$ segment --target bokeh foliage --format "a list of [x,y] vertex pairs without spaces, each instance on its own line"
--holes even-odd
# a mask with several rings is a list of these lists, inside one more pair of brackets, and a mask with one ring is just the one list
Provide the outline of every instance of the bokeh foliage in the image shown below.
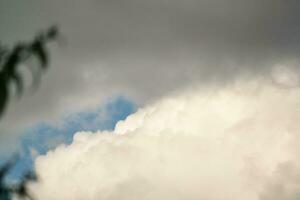
[[[11,48],[8,48],[0,43],[0,117],[2,117],[5,112],[8,105],[11,89],[10,85],[11,83],[15,84],[16,92],[18,96],[22,96],[24,89],[24,78],[20,71],[20,67],[27,67],[31,72],[33,80],[38,80],[42,73],[39,73],[48,69],[49,63],[49,54],[47,45],[49,42],[57,40],[59,36],[59,31],[57,26],[52,26],[46,30],[42,31],[35,36],[34,39],[28,42],[20,42],[16,44]],[[18,183],[8,185],[5,181],[6,176],[15,165],[18,160],[18,156],[16,155],[3,165],[0,169],[0,200],[11,200],[15,195],[23,199],[34,199],[29,193],[26,187],[27,183],[31,181],[36,181],[37,177],[34,172],[26,172]],[[36,59],[38,62],[38,71],[32,70],[30,64],[26,63],[31,59]],[[33,85],[37,84],[37,81],[33,81]]]
[[[39,67],[38,69],[42,71],[46,70],[49,64],[49,55],[47,47],[47,43],[54,40],[58,39],[58,28],[55,26],[51,26],[48,30],[40,32],[32,41],[26,42],[20,42],[10,49],[6,47],[0,43],[0,116],[2,116],[7,106],[9,94],[9,85],[12,81],[15,85],[17,90],[16,91],[19,96],[21,96],[23,92],[24,84],[23,78],[20,72],[19,67],[27,66],[30,70],[31,67],[30,65],[26,65],[26,61],[33,58],[37,58],[39,62]],[[40,75],[40,73],[31,70],[33,78],[38,79],[37,75]]]

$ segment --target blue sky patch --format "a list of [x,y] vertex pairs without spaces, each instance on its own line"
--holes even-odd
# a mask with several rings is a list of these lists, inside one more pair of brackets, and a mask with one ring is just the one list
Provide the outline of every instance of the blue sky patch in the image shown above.
[[45,154],[48,151],[55,148],[60,144],[70,144],[75,133],[79,131],[113,130],[118,121],[123,120],[129,115],[136,111],[136,107],[133,102],[121,96],[120,96],[93,110],[82,111],[80,112],[68,114],[60,120],[59,124],[53,124],[45,122],[40,122],[33,126],[27,128],[20,139],[20,159],[12,171],[7,180],[13,181],[18,180],[22,176],[23,172],[33,168],[33,160],[35,155]]

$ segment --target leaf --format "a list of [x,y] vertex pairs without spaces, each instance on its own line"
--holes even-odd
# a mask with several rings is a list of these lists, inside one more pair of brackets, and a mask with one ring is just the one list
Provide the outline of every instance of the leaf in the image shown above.
[[45,69],[46,69],[47,66],[49,62],[48,58],[48,54],[46,50],[42,41],[38,39],[32,44],[31,49],[32,54],[36,56],[39,60],[42,68]]
[[53,26],[49,28],[46,34],[47,39],[52,39],[50,40],[55,39],[58,37],[58,27],[57,26]]
[[[0,81],[0,118],[3,113],[4,113],[8,98],[8,89],[6,85],[6,82],[4,81]],[[1,178],[1,171],[0,173],[0,180]]]

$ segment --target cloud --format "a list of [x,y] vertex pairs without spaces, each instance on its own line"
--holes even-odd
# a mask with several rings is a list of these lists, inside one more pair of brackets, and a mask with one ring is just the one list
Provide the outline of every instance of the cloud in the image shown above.
[[[37,156],[45,154],[50,150],[55,148],[62,143],[69,144],[72,142],[73,135],[78,131],[112,130],[118,121],[124,119],[135,111],[135,104],[124,97],[120,96],[111,99],[111,100],[96,108],[73,113],[64,114],[65,116],[55,122],[40,122],[26,129],[18,139],[19,143],[16,148],[20,150],[20,157],[15,167],[7,178],[8,181],[18,181],[21,176],[26,172],[33,169],[33,162]],[[11,153],[5,153],[2,151],[0,155],[2,158],[6,157]]]
[[217,200],[226,199],[261,200],[278,199],[285,200],[298,199],[300,193],[299,164],[299,108],[300,88],[287,84],[283,87],[277,85],[286,83],[281,81],[277,82],[275,77],[261,77],[240,81],[221,87],[212,87],[208,88],[194,87],[168,95],[128,116],[126,120],[118,122],[114,130],[91,132],[82,131],[75,134],[71,145],[62,145],[44,155],[37,158],[35,164],[36,170],[40,177],[40,182],[30,185],[31,192],[40,199],[51,200],[70,199],[77,200],[81,199],[92,200],[100,199],[107,200],[120,199],[124,200],[165,199],[197,199]]

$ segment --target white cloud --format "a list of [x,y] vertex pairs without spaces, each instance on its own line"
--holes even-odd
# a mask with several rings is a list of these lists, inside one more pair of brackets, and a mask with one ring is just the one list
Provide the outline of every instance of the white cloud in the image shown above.
[[105,200],[163,200],[167,199],[180,200],[197,200],[201,199],[212,200],[266,200],[273,199],[288,200],[300,198],[300,174],[298,157],[299,147],[299,108],[300,88],[279,87],[271,81],[263,78],[250,81],[240,81],[222,88],[192,89],[163,98],[155,103],[139,110],[124,121],[119,122],[113,132],[98,132],[94,133],[84,132],[77,133],[72,144],[68,146],[61,146],[43,156],[38,157],[35,164],[37,172],[42,180],[29,186],[32,192],[39,199],[48,200],[94,200],[98,199]]

